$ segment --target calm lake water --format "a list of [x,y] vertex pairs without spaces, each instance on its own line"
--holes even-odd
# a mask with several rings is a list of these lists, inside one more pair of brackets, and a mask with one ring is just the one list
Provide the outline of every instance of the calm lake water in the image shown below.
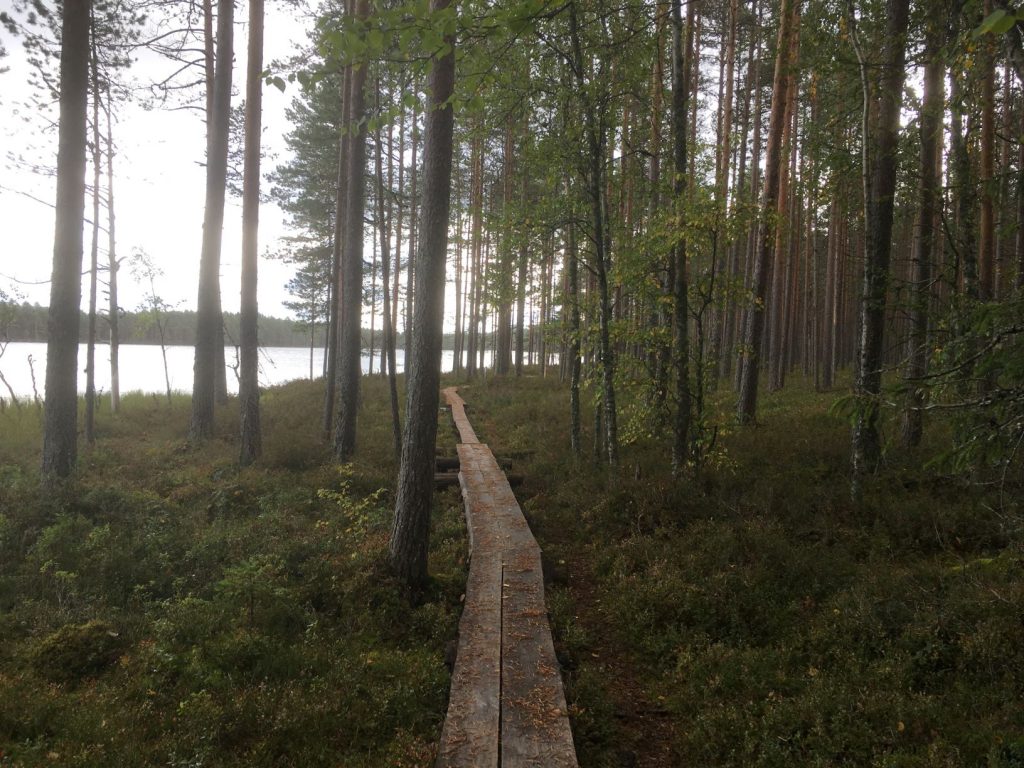
[[[133,345],[120,346],[120,384],[122,393],[137,391],[148,393],[161,393],[165,391],[164,368],[160,347],[156,345]],[[17,396],[31,398],[33,393],[32,374],[33,369],[40,398],[44,396],[46,343],[17,343],[11,342],[0,360],[0,370]],[[308,348],[288,347],[261,348],[259,378],[261,386],[270,386],[310,376],[310,352]],[[167,346],[167,365],[172,391],[188,393],[192,390],[194,351],[192,346]],[[96,348],[96,385],[99,392],[110,392],[109,347],[99,344]],[[225,354],[228,367],[227,380],[229,392],[237,393],[238,383],[232,367],[236,362],[235,347],[227,347]],[[85,376],[86,344],[81,344],[79,351],[79,393],[85,392]],[[323,349],[315,349],[313,355],[313,376],[321,376],[323,361]],[[453,352],[447,349],[443,354],[442,367],[444,371],[452,370]],[[401,373],[404,363],[403,351],[399,349],[396,353],[397,368]],[[371,357],[364,353],[362,365],[363,373],[369,373]],[[373,371],[380,371],[380,354],[374,354]],[[8,389],[0,382],[0,397],[9,398]]]

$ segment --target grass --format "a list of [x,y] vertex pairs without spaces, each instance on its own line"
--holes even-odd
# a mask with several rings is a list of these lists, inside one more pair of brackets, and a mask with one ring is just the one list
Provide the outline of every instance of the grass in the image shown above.
[[252,468],[238,469],[235,403],[219,411],[217,437],[197,449],[185,443],[189,400],[128,396],[117,418],[101,408],[96,446],[81,451],[79,474],[62,489],[43,494],[38,483],[40,417],[33,407],[0,414],[0,659],[0,766],[430,766],[446,705],[449,674],[443,662],[446,646],[455,633],[464,581],[466,547],[459,501],[453,494],[440,497],[432,535],[430,590],[416,606],[403,599],[384,565],[395,470],[384,384],[364,378],[358,460],[343,468],[333,464],[320,438],[321,385],[301,381],[262,393],[265,457]]
[[[759,428],[729,428],[731,396],[721,392],[713,403],[720,428],[715,453],[698,481],[674,482],[668,471],[668,438],[641,438],[623,447],[621,472],[610,474],[589,457],[576,464],[568,454],[568,394],[557,382],[529,375],[520,380],[489,379],[462,388],[478,433],[499,454],[532,449],[513,471],[526,473],[519,495],[548,561],[568,571],[567,582],[550,588],[548,598],[558,653],[562,661],[580,764],[586,768],[625,766],[981,766],[1004,768],[1024,765],[1024,631],[1024,549],[1021,536],[1021,489],[986,486],[919,468],[945,441],[942,426],[934,426],[923,449],[908,455],[890,445],[887,467],[867,484],[864,506],[855,509],[848,500],[848,425],[827,413],[835,395],[817,394],[799,385],[763,398]],[[640,402],[627,392],[620,407],[628,414]],[[593,425],[588,408],[582,424]]]
[[[731,428],[729,393],[714,396],[715,447],[698,480],[675,481],[669,473],[667,436],[652,429],[639,393],[620,392],[624,444],[618,473],[568,455],[568,392],[552,379],[528,376],[463,384],[470,420],[498,456],[511,455],[526,481],[517,491],[552,576],[547,598],[581,766],[844,766],[1013,768],[1024,765],[1024,554],[1019,484],[999,488],[920,468],[949,441],[942,425],[932,425],[923,448],[907,455],[889,445],[886,468],[866,485],[864,506],[854,508],[848,498],[848,426],[828,412],[835,395],[813,393],[796,382],[783,392],[763,396],[759,428]],[[465,577],[466,543],[458,493],[439,494],[431,542],[431,588],[416,606],[404,600],[384,565],[395,472],[384,382],[364,378],[358,459],[344,468],[335,466],[319,435],[320,385],[301,381],[263,393],[265,457],[253,468],[237,468],[234,403],[218,411],[217,437],[197,449],[185,443],[188,400],[129,396],[118,418],[101,409],[97,446],[81,450],[79,475],[62,489],[44,494],[39,486],[39,414],[32,406],[0,416],[0,766],[431,766],[450,684],[443,658],[456,629]],[[592,409],[584,412],[585,443],[592,446]],[[439,431],[440,446],[450,453],[452,432]]]

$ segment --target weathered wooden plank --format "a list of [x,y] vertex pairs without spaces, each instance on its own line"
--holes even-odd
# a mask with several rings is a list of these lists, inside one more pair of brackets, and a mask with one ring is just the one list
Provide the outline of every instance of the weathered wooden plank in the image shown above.
[[458,447],[460,484],[463,492],[471,552],[471,563],[448,713],[444,727],[438,765],[447,768],[470,766],[477,768],[576,768],[577,764],[562,685],[547,618],[540,551],[502,469],[487,446],[478,442],[465,414],[462,400],[452,387],[444,392],[463,441]]
[[559,667],[554,651],[545,603],[540,551],[530,534],[528,542],[522,542],[506,550],[503,569],[502,622],[502,739],[501,768],[575,768],[577,764]]
[[460,434],[460,438],[463,443],[479,443],[477,437],[465,413],[465,402],[458,394],[455,387],[450,387],[443,390],[443,395],[451,407],[452,417]]
[[440,768],[499,768],[500,672],[500,645],[501,597],[500,588],[501,560],[492,551],[490,557],[478,551],[472,558],[463,612],[459,624],[458,650],[452,675],[449,702],[436,764]]

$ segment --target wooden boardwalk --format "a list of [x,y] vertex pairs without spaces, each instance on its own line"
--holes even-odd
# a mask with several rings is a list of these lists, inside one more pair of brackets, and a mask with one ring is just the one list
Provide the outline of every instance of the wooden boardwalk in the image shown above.
[[479,442],[465,412],[465,404],[454,387],[443,390],[459,434],[460,483],[464,499],[471,552],[464,610],[460,621],[457,659],[453,670],[449,706],[442,733],[437,766],[445,768],[577,768],[577,763],[563,689],[547,616],[540,551],[505,476],[488,447]]

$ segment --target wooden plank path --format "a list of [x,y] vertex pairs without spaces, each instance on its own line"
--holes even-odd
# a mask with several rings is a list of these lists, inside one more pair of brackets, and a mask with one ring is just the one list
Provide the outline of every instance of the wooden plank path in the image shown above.
[[437,766],[443,768],[578,768],[565,699],[547,616],[540,551],[505,476],[487,445],[480,443],[465,413],[465,404],[454,387],[443,390],[459,434],[460,483],[465,504],[471,556],[464,608],[460,621],[457,657],[452,676],[449,706],[442,733]]

